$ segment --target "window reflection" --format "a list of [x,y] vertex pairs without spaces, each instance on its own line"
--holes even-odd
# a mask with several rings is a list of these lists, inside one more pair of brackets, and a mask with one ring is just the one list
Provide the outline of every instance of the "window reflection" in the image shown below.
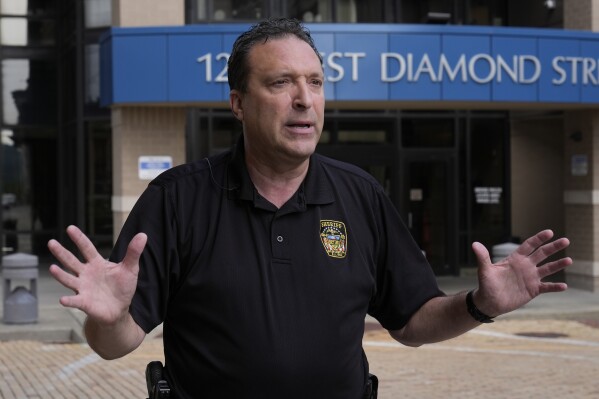
[[0,0],[0,13],[4,15],[29,16],[39,16],[51,14],[56,10],[55,0]]
[[85,5],[84,9],[85,15],[85,27],[89,28],[102,27],[106,27],[112,25],[112,13],[111,0],[85,0]]
[[112,242],[112,211],[111,207],[112,185],[112,151],[111,128],[109,122],[90,122],[87,127],[87,133],[90,140],[89,147],[89,155],[86,175],[90,177],[87,180],[87,199],[86,203],[87,211],[87,228],[90,234],[95,237],[95,243],[101,250],[110,251]]
[[99,47],[98,43],[85,46],[85,99],[86,103],[99,103],[100,95],[100,70]]
[[18,0],[2,0],[0,3],[0,13],[4,14],[15,15],[27,15],[28,1]]
[[505,151],[506,147],[505,128],[505,121],[501,119],[471,119],[471,149],[471,162],[470,166],[471,182],[471,191],[469,195],[472,202],[472,230],[477,232],[481,238],[477,240],[486,240],[490,242],[500,242],[505,239],[506,204],[509,200],[504,192],[505,182],[505,169],[504,165],[506,158]]
[[2,74],[3,80],[2,84],[3,94],[3,120],[5,124],[17,124],[19,117],[19,113],[14,93],[20,93],[27,89],[27,82],[29,75],[29,60],[2,60]]
[[2,18],[0,21],[0,26],[1,44],[6,45],[22,46],[27,44],[27,20],[24,18]]
[[207,14],[206,9],[207,5],[206,4],[206,0],[197,0],[196,5],[197,15],[196,13],[197,19],[197,20],[202,21],[207,19]]
[[[15,136],[12,130],[2,129],[2,178],[3,182],[2,203],[2,226],[5,232],[2,247],[2,253],[12,253],[23,249],[23,245],[19,245],[19,240],[17,234],[19,228],[23,229],[26,225],[31,226],[31,221],[30,190],[27,167],[29,156],[27,148],[15,145]],[[30,249],[30,246],[24,250]]]
[[3,120],[4,124],[32,124],[52,122],[56,121],[56,68],[53,62],[16,59],[4,59],[2,63],[2,78]]
[[331,13],[331,0],[317,0],[305,1],[297,0],[295,1],[288,1],[288,16],[301,20],[306,23],[319,22],[332,22]]
[[55,130],[43,129],[14,128],[12,129],[3,129],[1,133],[1,178],[3,183],[2,188],[2,226],[3,232],[2,250],[3,254],[15,252],[30,252],[39,253],[38,249],[45,247],[46,238],[30,234],[30,231],[46,231],[56,228],[57,223],[56,214],[56,149]]
[[[338,0],[337,7],[338,7],[337,16],[337,22],[358,22],[358,16],[357,16],[355,0]],[[366,6],[373,7],[374,4],[371,3]]]
[[229,148],[234,144],[241,133],[239,123],[234,118],[213,118],[213,125],[211,135],[212,153],[218,153]]
[[404,118],[402,121],[402,145],[405,147],[453,147],[455,140],[455,124],[453,119],[440,119],[432,118],[428,119],[416,118]]
[[263,18],[266,15],[264,11],[265,1],[257,0],[250,1],[246,0],[214,0],[213,7],[214,11],[212,16],[214,21],[235,20],[255,20]]
[[27,18],[9,17],[0,18],[0,42],[2,45],[15,46],[38,45],[48,46],[55,44],[55,22],[52,20],[28,20]]

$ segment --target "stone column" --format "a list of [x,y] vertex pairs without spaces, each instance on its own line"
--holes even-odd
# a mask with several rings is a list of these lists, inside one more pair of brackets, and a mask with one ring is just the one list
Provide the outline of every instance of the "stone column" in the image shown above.
[[140,156],[172,156],[173,165],[185,163],[185,120],[186,112],[184,108],[162,107],[115,107],[112,112],[113,154],[113,192],[112,203],[114,238],[118,233],[122,225],[139,196],[147,186],[150,181],[139,179],[138,162]]
[[571,241],[571,245],[567,252],[574,259],[574,264],[566,272],[566,280],[571,287],[594,291],[599,288],[599,261],[597,257],[599,245],[599,169],[597,153],[599,149],[599,113],[595,111],[570,111],[565,114],[564,122],[565,142],[565,191],[564,195],[566,222],[566,235]]
[[[140,156],[171,156],[174,165],[185,163],[185,127],[186,109],[169,106],[126,106],[118,105],[112,107],[113,167],[113,195],[112,199],[113,229],[115,239],[130,211],[142,192],[147,187],[148,181],[139,178],[138,163]],[[183,25],[185,21],[185,0],[112,0],[113,26],[125,27],[169,25]]]
[[113,26],[124,27],[145,26],[185,25],[185,0],[112,0],[112,16]]
[[[564,184],[565,190],[564,195],[566,222],[566,235],[572,241],[567,253],[575,262],[566,272],[566,280],[571,287],[594,291],[599,290],[599,153],[599,110],[578,110],[564,112],[565,179]],[[597,31],[599,27],[599,0],[564,0],[564,29]]]

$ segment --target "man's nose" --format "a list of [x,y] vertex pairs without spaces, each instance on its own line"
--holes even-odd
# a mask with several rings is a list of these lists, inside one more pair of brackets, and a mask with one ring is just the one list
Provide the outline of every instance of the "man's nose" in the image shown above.
[[301,81],[296,84],[296,89],[294,94],[293,105],[294,107],[303,109],[310,108],[313,103],[313,99],[312,95],[313,95],[307,82]]

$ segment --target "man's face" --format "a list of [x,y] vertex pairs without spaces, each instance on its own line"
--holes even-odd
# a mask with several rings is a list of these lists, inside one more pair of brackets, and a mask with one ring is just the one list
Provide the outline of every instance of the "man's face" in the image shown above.
[[319,60],[313,49],[305,42],[293,36],[279,39],[270,39],[265,43],[259,43],[253,46],[248,57],[249,72],[247,90],[244,94],[233,89],[230,96],[231,106],[234,114],[243,124],[246,147],[246,156],[263,163],[267,163],[274,167],[283,167],[304,162],[314,151],[323,127],[324,111],[323,71]]

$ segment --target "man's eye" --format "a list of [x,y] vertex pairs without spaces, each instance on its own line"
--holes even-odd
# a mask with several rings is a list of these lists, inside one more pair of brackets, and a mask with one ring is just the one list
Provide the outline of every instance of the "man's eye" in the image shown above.
[[321,86],[323,85],[323,81],[318,79],[314,79],[313,81],[312,79],[312,84],[316,86]]

